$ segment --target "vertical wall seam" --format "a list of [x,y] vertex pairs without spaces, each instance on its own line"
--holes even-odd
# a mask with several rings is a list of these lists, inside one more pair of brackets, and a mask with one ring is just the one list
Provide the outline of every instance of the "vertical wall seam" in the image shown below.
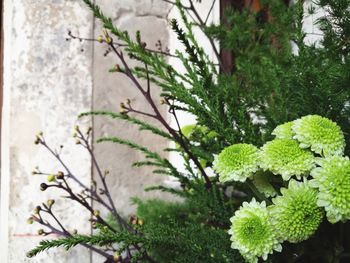
[[[92,112],[94,109],[94,93],[95,83],[94,76],[95,64],[94,60],[95,56],[95,43],[93,40],[91,43],[91,95],[91,103],[90,108]],[[93,146],[95,136],[94,135],[94,128],[93,130],[94,124],[94,117],[92,114],[91,119],[91,125],[92,129],[91,134],[91,145],[93,153],[94,151],[94,144]],[[91,38],[94,38],[95,34],[95,25],[96,19],[94,15],[92,15],[92,25]],[[94,171],[93,173],[94,167],[91,158],[90,161],[91,166],[90,173],[90,177],[91,183],[94,179]],[[90,263],[93,263],[93,253],[94,252],[90,251]],[[90,225],[90,233],[92,236],[93,232],[93,229],[91,223]],[[92,208],[94,204],[92,198],[91,201]],[[93,0],[93,3],[96,4],[96,0]]]
[[3,46],[4,50],[3,69],[3,99],[2,118],[1,147],[1,178],[2,176],[1,184],[0,199],[1,203],[0,208],[0,244],[5,244],[0,246],[0,253],[1,261],[5,263],[8,262],[9,233],[8,224],[9,217],[10,173],[10,107],[10,100],[11,96],[10,90],[12,81],[11,80],[11,56],[12,52],[10,52],[12,37],[12,28],[13,8],[11,0],[3,0],[3,31],[4,41]]

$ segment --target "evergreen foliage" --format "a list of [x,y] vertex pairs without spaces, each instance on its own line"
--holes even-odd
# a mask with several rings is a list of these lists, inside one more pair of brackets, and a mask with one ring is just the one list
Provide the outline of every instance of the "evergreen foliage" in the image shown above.
[[[246,7],[240,9],[234,8],[226,10],[224,23],[207,25],[199,19],[192,1],[189,7],[178,0],[173,3],[179,10],[184,28],[174,19],[169,23],[187,52],[174,52],[187,72],[181,74],[167,62],[166,54],[147,49],[140,32],[134,37],[116,27],[91,0],[83,0],[101,22],[106,31],[99,41],[108,45],[122,63],[109,71],[126,75],[145,98],[152,110],[152,114],[133,110],[129,102],[121,104],[121,113],[99,111],[84,113],[79,116],[109,117],[136,125],[140,131],[147,131],[174,142],[177,147],[158,150],[178,152],[183,158],[186,171],[181,171],[159,152],[154,152],[139,144],[114,136],[97,139],[99,143],[106,142],[124,145],[143,153],[146,158],[135,163],[135,167],[148,166],[154,167],[153,173],[178,178],[180,187],[150,186],[145,190],[171,193],[178,198],[178,202],[134,199],[138,213],[128,221],[120,217],[112,202],[106,204],[104,195],[109,196],[104,174],[100,173],[104,188],[101,199],[97,194],[97,186],[85,187],[85,191],[91,193],[91,199],[99,202],[109,210],[110,214],[106,218],[90,207],[83,197],[73,192],[66,181],[52,182],[42,185],[42,189],[53,187],[65,190],[71,199],[79,202],[91,212],[96,233],[90,236],[80,235],[52,230],[52,226],[38,216],[41,210],[35,212],[31,218],[65,238],[43,241],[27,255],[32,256],[51,248],[62,247],[69,249],[79,244],[94,250],[114,247],[114,255],[99,251],[110,262],[193,262],[204,263],[257,261],[259,256],[265,258],[275,250],[280,250],[280,242],[284,241],[282,253],[275,253],[269,256],[269,262],[323,262],[348,262],[350,250],[349,225],[344,223],[333,225],[325,221],[319,226],[322,216],[320,207],[336,207],[338,216],[335,221],[331,212],[331,222],[348,219],[348,211],[335,206],[340,202],[315,204],[316,192],[323,197],[322,192],[325,188],[323,178],[332,173],[315,169],[311,193],[306,194],[303,188],[299,191],[297,209],[305,213],[296,219],[308,217],[303,201],[310,202],[309,207],[318,212],[316,223],[312,222],[304,228],[297,222],[279,225],[282,233],[272,233],[273,226],[268,222],[270,205],[276,211],[282,211],[288,220],[295,211],[293,199],[296,192],[286,190],[288,180],[296,176],[299,181],[308,179],[317,159],[324,156],[322,150],[314,153],[300,146],[299,138],[306,134],[302,131],[296,136],[295,120],[305,115],[320,115],[338,124],[345,135],[341,139],[341,146],[350,139],[350,59],[349,55],[350,23],[350,2],[346,0],[320,0],[318,6],[327,9],[327,13],[316,22],[325,36],[320,43],[306,43],[302,26],[304,18],[315,10],[304,11],[302,0],[290,6],[279,0],[262,1],[263,8],[258,12]],[[172,128],[162,116],[151,95],[150,84],[160,87],[163,102],[175,120],[177,111],[184,111],[195,115],[197,124],[187,127]],[[226,69],[220,61],[212,61],[198,42],[193,32],[198,26],[212,42],[218,41],[220,47],[233,53],[234,60],[233,68]],[[233,144],[246,145],[252,144],[263,149],[254,160],[228,157],[215,172],[211,169],[216,166],[222,152]],[[234,164],[229,169],[228,174],[238,167],[244,172],[247,167],[241,160],[249,161],[255,164],[241,181],[232,176],[227,180],[219,180],[228,163]],[[255,229],[262,231],[261,240],[255,240],[254,246],[249,245],[249,233]],[[290,234],[290,238],[282,237],[274,238],[295,225],[299,232]],[[159,122],[161,127],[139,119],[137,113]],[[138,61],[137,65],[131,69],[125,58],[126,53],[129,58]],[[349,196],[346,184],[338,196]],[[47,148],[45,140],[39,136],[36,141]],[[88,140],[78,132],[78,138],[85,144]],[[53,216],[51,207],[44,206],[44,211]],[[83,187],[83,184],[68,172],[69,177]],[[189,11],[198,19],[194,23],[188,15]],[[148,85],[145,89],[138,80],[145,79]],[[254,223],[258,218],[262,228],[255,227]],[[123,46],[114,45],[113,36]],[[343,173],[336,171],[337,178],[343,178]],[[274,136],[279,137],[272,142],[264,144]],[[59,174],[54,177],[60,181],[64,177]],[[349,156],[350,150],[347,146],[344,153]],[[327,192],[327,203],[333,196]],[[237,250],[243,251],[244,260]],[[241,216],[237,219],[231,217],[235,214]],[[244,202],[254,199],[251,205]],[[214,172],[210,178],[207,171]],[[230,223],[238,221],[236,226]]]

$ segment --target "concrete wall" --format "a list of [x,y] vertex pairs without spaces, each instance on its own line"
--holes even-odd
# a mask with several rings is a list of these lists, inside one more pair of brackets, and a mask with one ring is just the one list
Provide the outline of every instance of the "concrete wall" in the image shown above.
[[[56,172],[63,169],[46,152],[34,144],[35,135],[40,131],[44,132],[46,140],[59,149],[60,144],[64,145],[62,157],[80,179],[89,184],[95,173],[91,173],[91,160],[84,150],[75,144],[72,134],[79,113],[98,109],[118,111],[120,102],[129,98],[135,103],[135,107],[143,108],[145,104],[129,80],[119,75],[106,72],[117,62],[115,55],[102,56],[105,50],[100,43],[72,41],[66,41],[67,30],[71,30],[74,34],[90,38],[100,34],[100,25],[81,1],[55,0],[4,0],[5,18],[5,72],[2,146],[1,197],[0,262],[102,262],[101,259],[94,259],[86,249],[72,249],[68,254],[59,249],[44,253],[33,259],[27,259],[24,254],[43,238],[35,233],[40,226],[27,225],[26,221],[35,206],[56,195],[39,191],[39,185],[46,177],[32,176],[31,172],[37,164],[41,170]],[[108,181],[112,187],[113,197],[125,216],[132,212],[129,199],[133,196],[146,196],[143,190],[145,186],[160,184],[165,179],[151,175],[150,170],[131,168],[132,162],[142,159],[142,155],[125,147],[108,144],[96,145],[95,152],[103,168],[112,171]],[[145,0],[104,1],[100,0],[101,7],[113,18],[116,25],[132,32],[140,29],[145,40],[152,49],[159,39],[166,47],[169,38],[166,17],[170,7],[161,1]],[[83,128],[93,125],[94,139],[104,135],[118,135],[155,149],[165,148],[167,142],[147,133],[140,134],[136,128],[125,123],[99,118],[86,118],[80,123]],[[90,233],[87,221],[89,215],[69,201],[65,202],[60,201],[57,205],[57,212],[70,230],[77,228],[80,233]],[[163,113],[167,114],[164,106]]]

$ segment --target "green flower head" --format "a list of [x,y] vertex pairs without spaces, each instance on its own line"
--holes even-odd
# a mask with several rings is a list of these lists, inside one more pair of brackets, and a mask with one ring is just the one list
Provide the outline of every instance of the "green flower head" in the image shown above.
[[313,152],[326,156],[337,155],[342,155],[345,147],[345,143],[344,136],[339,126],[334,122],[326,118],[316,115],[309,115],[297,120],[293,124],[292,128],[295,134],[294,138],[298,140],[302,148],[308,148],[310,147]]
[[253,199],[250,203],[244,202],[241,208],[236,211],[234,216],[230,219],[232,224],[229,233],[231,236],[232,248],[239,250],[242,256],[250,263],[257,263],[259,256],[266,260],[269,254],[272,254],[274,250],[281,252],[282,247],[276,236],[275,231],[270,222],[268,213],[265,202],[259,203]]
[[276,139],[266,143],[262,148],[260,157],[261,161],[260,165],[264,170],[268,170],[275,174],[280,174],[284,180],[288,181],[293,175],[297,176],[299,178],[311,170],[315,166],[314,161],[314,157],[312,153],[300,148],[298,144],[295,140],[287,139]]
[[213,163],[213,167],[215,171],[219,174],[219,178],[221,182],[233,181],[237,181],[244,182],[249,177],[253,175],[258,169],[258,159],[259,157],[258,150],[255,146],[248,144],[235,144],[224,149],[215,159]]
[[312,235],[314,234],[322,221],[324,213],[323,214],[323,209],[317,206],[317,191],[311,188],[306,181],[302,182],[298,182],[292,179],[289,183],[288,189],[284,188],[281,189],[282,196],[279,196],[273,199],[273,205],[269,209],[273,224],[281,240],[286,240],[293,243],[297,243],[308,239]]
[[317,163],[321,166],[312,170],[311,175],[314,179],[310,181],[312,187],[318,188],[318,205],[325,208],[328,221],[332,223],[336,223],[340,221],[344,221],[350,219],[350,160],[346,157],[333,156],[326,159],[319,159]]
[[272,131],[272,135],[274,135],[277,137],[275,138],[284,139],[292,139],[295,134],[294,133],[292,129],[293,123],[294,122],[288,122],[283,124],[282,124],[278,126]]

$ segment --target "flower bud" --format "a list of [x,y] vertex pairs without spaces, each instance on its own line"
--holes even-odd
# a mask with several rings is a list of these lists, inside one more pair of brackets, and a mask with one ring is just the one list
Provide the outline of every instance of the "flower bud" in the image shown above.
[[39,234],[37,235],[44,235],[45,233],[43,229],[39,229],[37,233]]
[[56,177],[58,180],[62,180],[64,177],[64,173],[61,171],[59,171],[56,176]]
[[95,217],[99,217],[100,215],[100,211],[99,210],[95,210],[94,209],[93,214]]
[[119,112],[121,113],[119,114],[127,114],[127,111],[125,109],[121,108]]
[[48,185],[44,183],[41,183],[40,185],[40,189],[41,191],[45,191],[48,187]]
[[50,198],[47,202],[47,204],[49,207],[53,207],[52,206],[55,202],[55,200],[51,199]]
[[33,224],[34,220],[33,221],[33,217],[29,217],[27,220],[28,225],[29,224]]
[[104,42],[103,41],[103,35],[102,37],[101,35],[97,37],[97,41],[100,43]]
[[40,206],[36,206],[36,207],[33,212],[35,213],[33,214],[39,214],[41,210],[41,207]]
[[51,174],[47,176],[47,181],[49,182],[53,182],[55,179],[55,175]]
[[107,35],[105,40],[107,44],[112,44],[113,43],[113,39],[109,36],[108,37]]

